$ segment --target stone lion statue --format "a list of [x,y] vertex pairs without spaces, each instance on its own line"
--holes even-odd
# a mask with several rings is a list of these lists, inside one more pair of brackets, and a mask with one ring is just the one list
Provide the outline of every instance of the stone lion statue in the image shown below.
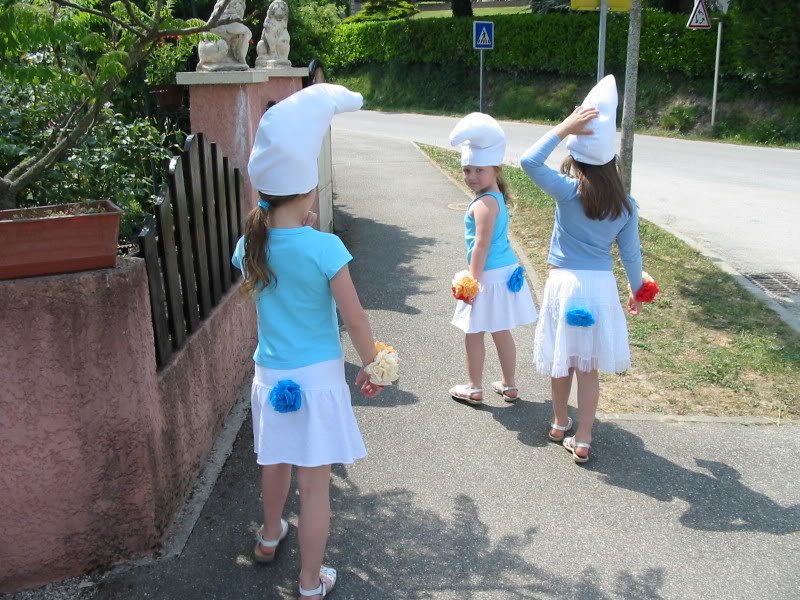
[[[246,55],[252,34],[249,28],[242,23],[233,23],[213,28],[210,32],[222,39],[200,41],[198,45],[198,54],[199,60],[196,71],[232,71],[247,70]],[[245,11],[245,0],[231,0],[222,15],[222,19],[228,19],[232,18],[243,19]],[[224,0],[217,0],[215,8],[221,4]]]
[[291,63],[288,59],[290,48],[290,36],[287,29],[289,13],[288,4],[283,0],[273,0],[270,5],[263,26],[261,38],[257,46],[256,68],[271,68],[290,67]]

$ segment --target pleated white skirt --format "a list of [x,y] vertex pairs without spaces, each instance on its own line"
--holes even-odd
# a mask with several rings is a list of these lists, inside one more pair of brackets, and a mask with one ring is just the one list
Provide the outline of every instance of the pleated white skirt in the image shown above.
[[471,305],[459,300],[451,323],[466,333],[493,332],[513,329],[536,321],[538,316],[527,281],[523,279],[522,288],[517,292],[512,292],[507,285],[508,280],[519,265],[515,264],[510,266],[484,271],[481,278],[481,289]]
[[[286,463],[299,466],[310,467],[340,463],[349,464],[367,454],[352,408],[350,391],[345,379],[343,358],[317,363],[297,369],[272,369],[256,366],[251,395],[254,441],[254,448],[259,466]],[[281,380],[292,380],[300,386],[302,400],[300,408],[294,412],[280,413],[273,408],[270,399],[270,391]]]
[[[626,320],[623,311],[615,279],[611,271],[574,270],[559,268],[550,271],[545,287],[540,316],[536,329],[534,348],[534,366],[538,373],[554,377],[566,377],[571,367],[588,373],[595,369],[610,373],[617,373],[629,369],[631,364]],[[591,313],[595,321],[593,325],[585,327],[568,324],[566,312],[574,309],[583,309]]]

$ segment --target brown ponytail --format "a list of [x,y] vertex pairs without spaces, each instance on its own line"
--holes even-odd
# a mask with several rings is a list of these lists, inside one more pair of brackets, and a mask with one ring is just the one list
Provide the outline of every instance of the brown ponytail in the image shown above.
[[299,195],[283,196],[271,196],[259,192],[260,198],[270,204],[271,208],[267,209],[257,206],[251,210],[246,219],[244,231],[244,253],[242,264],[245,280],[240,289],[241,293],[251,298],[277,280],[269,265],[269,251],[268,246],[270,227],[270,221],[269,214],[272,209],[287,203],[296,198]]
[[570,155],[562,162],[561,173],[578,180],[578,189],[584,212],[588,218],[595,220],[612,219],[617,219],[625,212],[629,215],[632,211],[631,204],[622,182],[618,156],[603,165],[592,165],[578,161]]

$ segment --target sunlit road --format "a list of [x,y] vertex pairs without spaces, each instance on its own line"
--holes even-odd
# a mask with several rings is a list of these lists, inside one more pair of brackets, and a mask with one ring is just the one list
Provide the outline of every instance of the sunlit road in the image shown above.
[[[632,193],[639,204],[644,217],[681,235],[708,254],[724,261],[741,273],[786,272],[800,279],[800,151],[694,141],[637,135],[635,141]],[[449,132],[458,119],[414,114],[360,111],[338,115],[334,121],[334,129],[354,131],[415,141],[447,147]],[[513,122],[501,122],[509,140],[505,162],[518,166],[519,157],[539,136],[548,130],[548,126]],[[548,162],[556,167],[565,155],[563,143]]]

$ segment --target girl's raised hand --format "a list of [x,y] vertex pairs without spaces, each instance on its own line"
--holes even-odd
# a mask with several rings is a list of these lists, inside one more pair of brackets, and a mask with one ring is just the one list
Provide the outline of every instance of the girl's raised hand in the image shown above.
[[585,135],[592,134],[594,130],[586,129],[586,127],[591,121],[599,116],[599,110],[593,107],[587,108],[578,106],[566,119],[555,128],[556,132],[562,139],[568,135]]
[[383,390],[383,386],[373,384],[369,379],[369,377],[362,367],[361,367],[355,381],[356,386],[359,386],[362,394],[367,397],[372,398],[380,394]]

